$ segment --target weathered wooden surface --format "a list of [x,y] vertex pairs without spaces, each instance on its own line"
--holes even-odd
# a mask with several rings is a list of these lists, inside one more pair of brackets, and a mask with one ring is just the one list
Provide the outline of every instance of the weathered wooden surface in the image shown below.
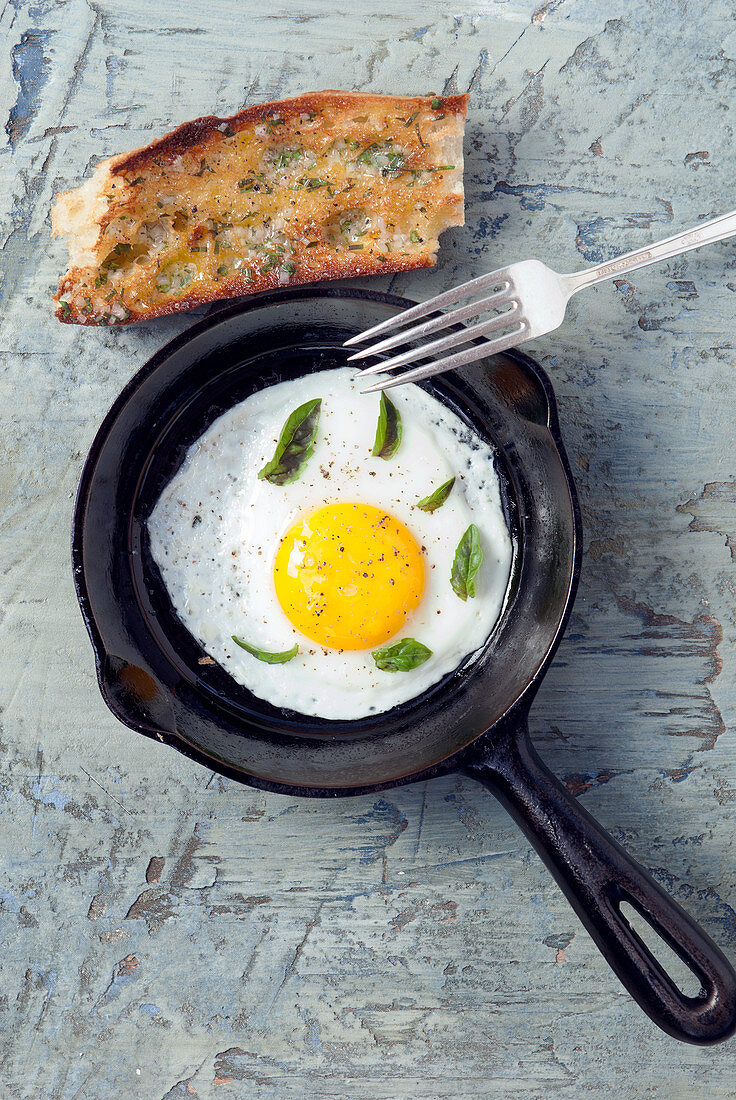
[[[47,293],[63,264],[63,249],[48,239],[52,193],[75,185],[102,156],[134,146],[199,113],[228,112],[246,102],[326,86],[397,92],[471,89],[467,150],[467,228],[449,233],[438,271],[393,279],[391,289],[420,298],[499,263],[535,255],[570,270],[734,206],[733,104],[736,93],[736,35],[733,3],[565,0],[441,4],[396,0],[379,17],[365,4],[173,1],[12,0],[2,9],[0,111],[8,141],[0,154],[2,267],[2,568],[0,595],[2,801],[0,1096],[12,1098],[337,1097],[733,1097],[736,1093],[736,1042],[709,1051],[681,1046],[657,1032],[621,990],[523,838],[480,786],[453,778],[372,798],[325,804],[266,796],[224,781],[115,723],[99,697],[67,560],[72,499],[83,457],[105,409],[131,373],[192,316],[117,332],[61,328],[51,318]],[[736,647],[736,476],[733,441],[736,262],[729,242],[576,298],[564,330],[535,344],[556,385],[587,527],[584,571],[574,619],[532,714],[542,754],[586,804],[703,923],[732,959],[736,958]]]

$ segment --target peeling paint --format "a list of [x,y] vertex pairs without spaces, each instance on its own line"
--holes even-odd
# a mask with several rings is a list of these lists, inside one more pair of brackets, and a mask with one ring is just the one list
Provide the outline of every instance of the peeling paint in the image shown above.
[[[272,5],[156,5],[12,0],[1,13],[6,75],[0,87],[7,144],[0,157],[2,399],[0,654],[3,981],[0,996],[3,1095],[75,1098],[353,1097],[370,1100],[566,1097],[732,1100],[736,1054],[729,1043],[700,1054],[662,1038],[624,994],[524,838],[487,790],[451,776],[361,799],[304,802],[243,788],[118,725],[99,699],[91,653],[69,576],[68,535],[78,474],[98,425],[120,388],[155,351],[194,322],[188,314],[113,334],[56,326],[45,303],[63,261],[47,225],[53,193],[76,185],[98,161],[198,115],[327,85],[415,93],[470,91],[466,160],[467,224],[444,235],[437,268],[360,284],[422,299],[499,265],[532,256],[568,271],[644,244],[734,206],[730,113],[736,100],[736,31],[726,8],[636,2],[613,11],[600,0],[517,0],[449,10],[410,0],[359,12],[312,0],[308,12]],[[731,423],[736,400],[733,244],[726,241],[573,298],[564,327],[528,346],[551,374],[583,507],[586,549],[580,591],[570,626],[531,712],[531,729],[546,762],[734,958],[736,931],[733,838],[736,828],[736,480]]]
[[41,93],[48,78],[50,62],[47,52],[49,42],[53,36],[53,32],[36,29],[24,31],[20,40],[11,51],[13,77],[18,87],[16,102],[11,109],[5,124],[5,130],[10,145],[13,151],[28,131],[39,110]]

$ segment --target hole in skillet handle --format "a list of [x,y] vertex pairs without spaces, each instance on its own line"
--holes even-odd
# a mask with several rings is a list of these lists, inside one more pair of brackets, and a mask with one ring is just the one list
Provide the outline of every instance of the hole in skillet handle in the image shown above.
[[685,998],[698,998],[704,995],[702,978],[681,958],[676,949],[667,942],[666,936],[661,935],[634,903],[622,899],[618,904],[618,910],[624,925],[628,926],[633,936],[641,940],[643,947],[650,952],[658,964],[677,986]]

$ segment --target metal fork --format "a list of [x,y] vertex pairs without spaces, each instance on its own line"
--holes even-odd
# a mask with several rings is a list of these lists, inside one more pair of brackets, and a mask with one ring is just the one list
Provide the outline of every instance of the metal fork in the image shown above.
[[[431,358],[431,362],[378,382],[363,391],[383,390],[431,376],[498,353],[554,330],[562,324],[569,299],[580,290],[648,265],[736,235],[736,214],[735,210],[666,239],[625,254],[617,259],[571,274],[559,274],[538,260],[521,261],[474,279],[409,309],[345,341],[345,347],[362,343],[373,337],[399,329],[391,335],[350,356],[350,361],[359,360],[449,329],[449,334],[429,342],[415,343],[406,350],[361,371],[359,377],[385,372],[420,359]],[[438,355],[492,334],[499,333],[495,338],[472,343],[470,347],[439,359]],[[459,323],[490,311],[494,316],[469,326],[454,327]],[[446,313],[446,307],[468,302]],[[487,296],[476,299],[483,291],[492,291]],[[423,323],[406,325],[429,316]]]

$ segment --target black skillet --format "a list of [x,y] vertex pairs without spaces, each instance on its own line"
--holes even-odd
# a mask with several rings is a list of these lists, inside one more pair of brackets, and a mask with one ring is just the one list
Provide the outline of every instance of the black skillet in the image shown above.
[[[618,978],[652,1020],[675,1038],[702,1045],[724,1040],[736,1031],[736,974],[712,940],[596,822],[544,765],[528,740],[527,713],[561,637],[573,602],[580,568],[581,526],[574,485],[560,435],[553,391],[543,371],[527,356],[512,352],[432,380],[431,390],[495,445],[516,554],[504,614],[484,650],[420,698],[384,714],[350,722],[332,722],[274,708],[235,683],[220,666],[200,663],[205,653],[176,617],[148,548],[145,522],[160,492],[180,464],[188,447],[219,414],[257,389],[280,380],[346,363],[342,340],[413,303],[396,297],[352,289],[318,287],[279,291],[228,307],[199,323],[159,351],[123,390],[105,419],[93,443],[83,471],[75,510],[72,554],[77,593],[94,649],[101,692],[112,712],[129,727],[167,743],[210,768],[255,787],[286,794],[325,797],[366,793],[455,771],[473,776],[498,796],[540,854]],[[697,997],[684,996],[620,911],[622,901],[631,904],[694,972],[702,986]]]

